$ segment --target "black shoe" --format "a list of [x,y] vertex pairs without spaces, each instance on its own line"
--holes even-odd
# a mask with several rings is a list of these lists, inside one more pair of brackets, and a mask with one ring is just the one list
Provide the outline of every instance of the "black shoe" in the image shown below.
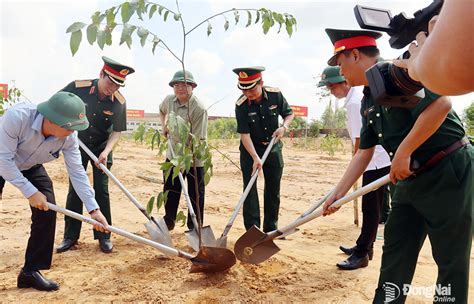
[[70,249],[75,245],[76,245],[78,240],[76,239],[71,239],[65,238],[65,240],[64,238],[58,247],[57,246],[56,252],[59,253],[64,252]]
[[[349,247],[339,246],[339,249],[343,252],[348,255],[352,255],[354,252],[357,246],[351,247]],[[370,249],[368,253],[368,257],[370,261],[371,260],[373,259],[373,253],[374,253],[373,249]]]
[[99,243],[101,251],[105,253],[111,253],[113,248],[113,245],[110,239],[99,239]]
[[51,291],[59,289],[59,285],[56,283],[43,277],[39,271],[32,271],[27,273],[22,269],[18,276],[17,283],[17,288],[33,288],[42,291]]
[[354,254],[352,254],[344,261],[337,263],[337,267],[338,267],[343,270],[354,270],[360,268],[367,267],[368,265],[369,260],[368,255],[362,256],[364,257],[359,257]]

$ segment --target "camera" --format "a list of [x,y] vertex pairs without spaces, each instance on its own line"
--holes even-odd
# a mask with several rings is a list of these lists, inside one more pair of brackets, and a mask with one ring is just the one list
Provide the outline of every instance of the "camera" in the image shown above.
[[[389,42],[391,47],[397,49],[401,49],[415,40],[417,33],[423,31],[428,32],[428,24],[432,17],[438,15],[445,0],[434,0],[430,5],[414,13],[414,18],[408,18],[403,12],[392,17],[390,10],[357,5],[354,8],[355,15],[360,28],[382,31],[387,33],[390,37]],[[412,80],[409,76],[407,70],[396,66],[389,62],[379,62],[366,71],[366,75],[368,80],[372,96],[379,105],[410,108],[414,107],[424,96],[423,85],[419,82]],[[407,50],[399,57],[404,59],[409,58],[409,54]]]

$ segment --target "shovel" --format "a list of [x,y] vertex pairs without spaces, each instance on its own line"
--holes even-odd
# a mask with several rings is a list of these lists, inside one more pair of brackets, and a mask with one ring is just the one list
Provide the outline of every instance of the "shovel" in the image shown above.
[[[109,176],[125,194],[138,209],[146,216],[149,221],[145,225],[145,226],[152,239],[153,240],[167,246],[172,247],[171,235],[163,219],[156,220],[153,216],[148,215],[146,211],[139,203],[135,198],[125,187],[108,169],[103,163],[99,163],[99,165],[103,172]],[[87,153],[92,160],[96,163],[98,163],[97,157],[92,153],[82,141],[78,139],[79,144],[83,151]]]
[[[236,262],[235,256],[230,250],[223,248],[201,247],[196,257],[188,253],[147,239],[113,226],[107,225],[105,228],[110,231],[125,237],[153,247],[157,249],[161,252],[167,255],[174,256],[190,260],[192,263],[190,271],[192,273],[202,272],[205,273],[219,272],[224,271],[232,267]],[[52,210],[84,222],[94,225],[103,225],[91,218],[89,218],[74,212],[50,203],[48,203],[48,207]]]
[[[275,238],[295,229],[295,228],[316,218],[321,216],[324,210],[320,209],[309,215],[282,228],[268,233],[264,233],[255,226],[250,229],[237,240],[234,247],[234,251],[236,256],[240,261],[252,264],[258,264],[266,260],[281,250],[273,241]],[[369,184],[334,202],[331,206],[335,207],[339,207],[351,201],[355,198],[375,190],[384,185],[390,182],[389,174]]]
[[[238,214],[244,203],[244,202],[257,178],[259,173],[259,169],[257,169],[252,176],[242,195],[233,212],[221,236],[216,241],[216,246],[225,248],[227,244],[227,236]],[[273,146],[275,141],[275,137],[273,137],[270,142],[263,155],[261,160],[263,165],[269,154]]]
[[[195,229],[191,230],[185,231],[185,234],[191,247],[196,251],[200,250],[201,245],[208,246],[216,246],[216,240],[213,231],[209,225],[203,227],[199,225],[192,205],[182,173],[180,170],[178,176],[181,184],[183,193],[185,197],[188,208],[189,214],[192,220]],[[172,145],[171,137],[168,136],[169,145],[171,154],[174,158],[174,151]]]

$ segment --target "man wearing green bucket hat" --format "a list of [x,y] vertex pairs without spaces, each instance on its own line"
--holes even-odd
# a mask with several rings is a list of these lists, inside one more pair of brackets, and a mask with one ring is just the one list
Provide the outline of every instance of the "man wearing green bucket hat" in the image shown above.
[[[94,197],[94,191],[90,185],[85,171],[81,164],[81,160],[76,131],[85,130],[89,125],[85,112],[85,105],[78,96],[67,92],[58,92],[47,101],[38,105],[30,104],[18,104],[9,109],[0,121],[0,176],[19,189],[29,202],[32,215],[31,229],[25,256],[25,263],[18,277],[17,284],[19,288],[33,288],[46,291],[57,290],[60,285],[43,277],[39,270],[50,269],[52,259],[56,221],[56,213],[48,209],[47,202],[55,204],[55,197],[52,182],[42,164],[57,159],[62,150],[67,170],[71,181],[92,218],[107,226],[107,221],[102,214]],[[93,226],[97,230],[105,232],[104,228],[100,226]]]
[[[96,156],[100,162],[110,169],[113,163],[112,150],[121,137],[121,132],[126,130],[126,106],[125,99],[118,89],[124,86],[127,75],[134,73],[134,69],[111,59],[103,55],[104,64],[101,70],[99,79],[73,81],[65,87],[62,91],[72,92],[81,98],[87,106],[87,117],[90,123],[89,127],[79,132],[78,137]],[[108,222],[112,223],[108,185],[108,177],[96,164],[92,166],[93,178],[93,184],[97,201]],[[57,252],[67,251],[77,243],[81,230],[82,222],[65,215],[65,222],[64,239],[57,248]],[[79,197],[70,183],[66,204],[66,208],[77,213],[82,213],[82,205]],[[94,239],[98,240],[101,251],[109,254],[113,248],[109,233],[102,233],[94,230]],[[83,168],[87,169],[88,163],[95,164],[87,153],[81,150]]]
[[[207,138],[208,117],[207,110],[193,92],[197,84],[192,73],[188,71],[179,70],[174,75],[169,84],[174,89],[174,94],[168,95],[163,101],[160,106],[160,117],[164,135],[167,136],[168,132],[166,125],[169,113],[173,112],[191,124],[191,133],[203,141]],[[203,165],[201,161],[197,159],[194,164],[196,168],[196,176],[192,170],[183,176],[187,179],[189,194],[193,208],[202,224],[204,216],[204,208],[205,186]],[[171,175],[165,180],[164,191],[168,191],[167,202],[165,206],[165,214],[164,219],[169,230],[174,229],[181,192],[181,184],[177,178],[174,181]],[[188,213],[187,222],[187,226],[189,230],[195,229],[191,218]],[[169,148],[166,155],[168,162],[172,157]],[[196,206],[197,200],[199,203],[199,210]],[[195,178],[197,181],[197,190],[195,184]],[[174,141],[174,145],[178,144]]]
[[[339,249],[350,256],[344,261],[337,263],[338,268],[345,270],[352,270],[367,266],[369,261],[373,259],[373,245],[375,240],[380,219],[380,210],[383,204],[385,191],[388,186],[382,186],[376,190],[368,193],[362,197],[362,210],[363,218],[361,232],[356,242],[356,246],[346,247],[340,245]],[[362,118],[360,113],[361,103],[363,96],[363,86],[351,86],[341,74],[339,66],[329,66],[323,71],[318,87],[326,86],[337,99],[345,98],[344,108],[346,109],[347,125],[348,132],[354,148],[353,153],[355,154],[359,148],[360,138],[360,132],[362,125]],[[386,151],[380,145],[376,145],[373,156],[362,176],[362,186],[365,186],[390,172],[390,159]]]

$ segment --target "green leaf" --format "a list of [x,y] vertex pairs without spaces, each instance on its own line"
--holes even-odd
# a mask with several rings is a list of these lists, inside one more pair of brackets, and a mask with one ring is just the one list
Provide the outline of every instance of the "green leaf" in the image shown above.
[[87,28],[87,36],[88,42],[92,45],[96,40],[97,36],[98,28],[97,24],[90,24]]
[[186,219],[187,219],[183,212],[184,211],[179,211],[179,212],[176,217],[176,222],[182,222],[181,227],[183,227],[186,223]]
[[290,19],[286,19],[286,20],[285,24],[287,33],[288,33],[289,37],[291,37],[293,32],[293,25],[291,20]]
[[267,34],[270,28],[271,21],[270,21],[268,16],[266,13],[263,17],[263,21],[262,26],[264,34]]
[[173,180],[179,175],[180,171],[180,170],[179,166],[175,166],[174,168],[173,166],[173,174],[172,176]]
[[260,18],[260,12],[258,11],[257,10],[255,24],[257,24],[259,22]]
[[154,3],[151,7],[150,11],[149,12],[149,19],[151,19],[156,11],[157,11],[157,5],[155,4]]
[[174,16],[174,20],[179,21],[181,17],[181,14],[174,14],[173,18]]
[[[141,38],[140,41],[142,48],[145,45],[147,37],[148,37],[149,33],[150,32],[146,29],[142,27],[139,27],[137,33],[137,35]],[[153,142],[152,144],[152,150],[153,148]]]
[[170,162],[165,162],[160,165],[160,170],[164,170],[163,171],[171,169],[173,166],[174,165]]
[[226,19],[224,26],[225,31],[227,31],[229,27],[229,21]]
[[250,11],[247,11],[248,17],[248,23],[247,21],[246,27],[249,27],[251,25],[252,21],[252,16]]
[[92,22],[93,23],[97,25],[99,25],[105,17],[105,14],[101,14],[101,13],[102,12],[98,11],[96,12],[91,16]]
[[234,12],[235,23],[236,25],[239,21],[240,16],[238,11],[236,9]]
[[153,209],[155,198],[153,195],[149,200],[147,204],[147,208],[146,211],[148,215],[150,215]]
[[120,43],[120,45],[126,42],[128,47],[131,48],[132,40],[131,36],[137,27],[133,25],[131,25],[125,24],[123,28]]
[[106,34],[105,31],[101,30],[100,29],[97,33],[97,43],[101,50],[103,50],[105,43],[106,38]]
[[157,203],[157,209],[159,210],[163,204],[164,196],[163,192],[161,192],[158,194]]
[[159,6],[158,11],[158,12],[161,17],[162,13],[162,12],[164,8],[163,6]]
[[130,3],[128,2],[126,2],[121,5],[121,15],[122,21],[123,23],[127,23],[130,20],[132,13],[131,14]]
[[107,27],[105,31],[105,43],[110,46],[111,44],[112,46],[112,30]]
[[111,8],[106,11],[107,26],[108,24],[109,26],[114,23],[116,14],[114,13],[115,7],[113,7]]
[[163,16],[165,23],[167,20],[167,19],[169,12],[167,9]]
[[73,56],[74,56],[76,52],[77,52],[82,39],[82,32],[81,30],[77,30],[79,31],[72,32],[70,40],[70,48]]
[[137,9],[136,9],[138,17],[141,20],[143,20],[142,14],[145,13],[146,13],[145,0],[139,0],[137,4]]
[[86,24],[82,22],[76,22],[74,23],[67,28],[66,33],[74,32],[79,31],[85,26],[86,26]]
[[158,45],[161,40],[155,35],[153,41],[152,40],[153,44],[152,51],[153,55],[155,53],[155,49],[157,45]]
[[210,35],[212,31],[212,26],[210,22],[208,22],[207,31],[207,36],[211,36]]
[[209,172],[206,172],[204,176],[204,182],[206,186],[209,184],[211,178],[211,174],[210,176]]

